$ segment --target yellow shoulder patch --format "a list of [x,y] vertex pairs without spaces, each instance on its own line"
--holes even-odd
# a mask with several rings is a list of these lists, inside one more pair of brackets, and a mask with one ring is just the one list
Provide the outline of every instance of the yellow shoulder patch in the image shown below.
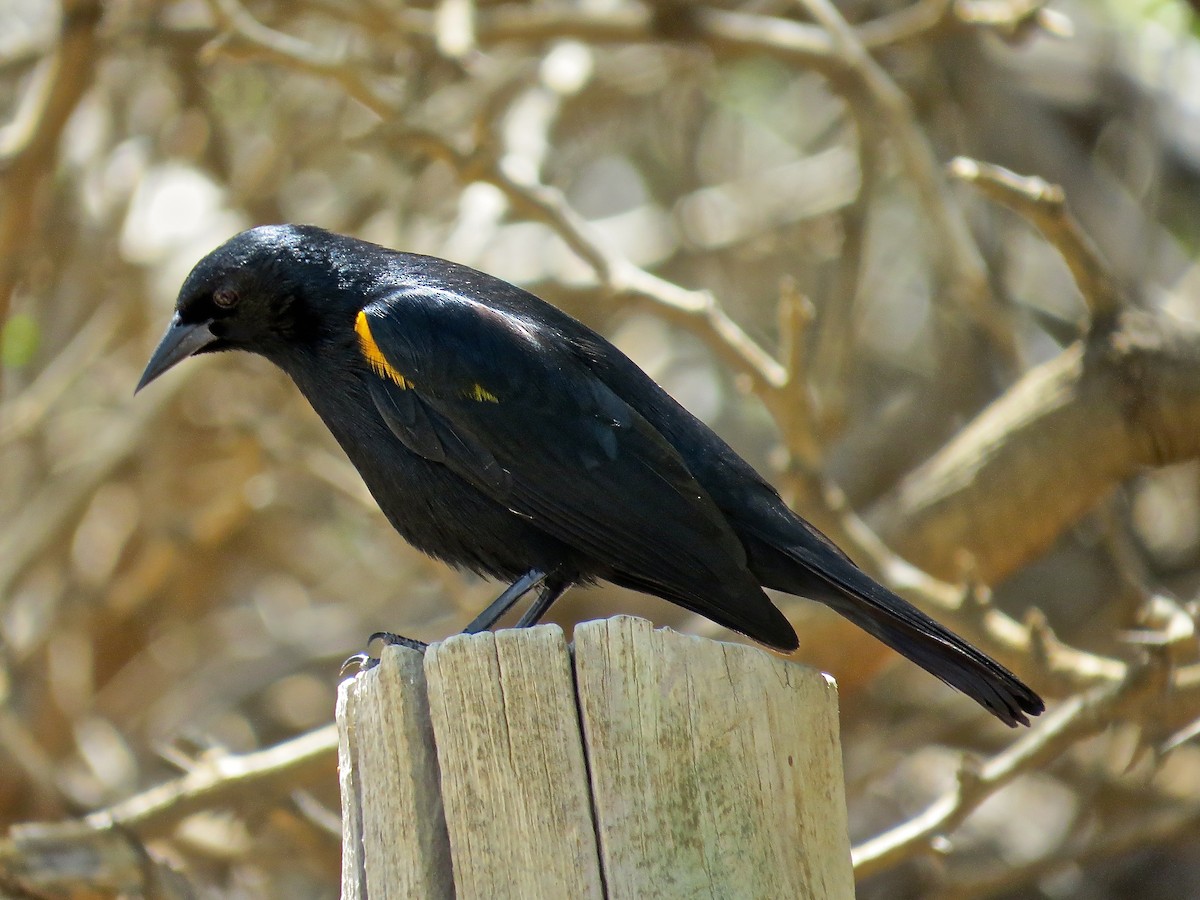
[[[415,386],[412,381],[394,368],[385,357],[371,334],[368,318],[365,311],[360,311],[356,317],[355,328],[361,353],[374,372],[381,377],[388,378],[403,389],[411,389]],[[468,389],[462,392],[464,396],[478,402],[499,403],[498,397],[479,383],[475,383]]]
[[476,382],[466,393],[467,397],[476,401],[480,402],[499,403],[498,397]]
[[390,379],[400,387],[406,389],[413,388],[413,383],[389,364],[376,343],[370,331],[368,319],[365,311],[360,311],[356,317],[355,326],[355,331],[358,337],[361,352],[374,372],[380,376]]

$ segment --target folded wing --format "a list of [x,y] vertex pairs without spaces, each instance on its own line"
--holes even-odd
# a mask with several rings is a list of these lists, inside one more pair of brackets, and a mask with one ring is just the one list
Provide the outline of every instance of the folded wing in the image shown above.
[[396,293],[365,308],[358,328],[366,356],[378,355],[370,392],[386,424],[411,451],[445,465],[469,483],[600,564],[598,574],[648,590],[776,647],[795,647],[795,634],[747,568],[745,550],[721,513],[669,443],[572,353],[569,343],[535,323],[450,292],[419,288]]

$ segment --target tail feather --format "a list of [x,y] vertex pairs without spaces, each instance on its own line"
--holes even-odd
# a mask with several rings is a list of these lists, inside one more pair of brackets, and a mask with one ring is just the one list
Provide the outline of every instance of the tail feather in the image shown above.
[[766,586],[821,602],[943,681],[971,698],[1008,725],[1029,724],[1029,717],[1041,714],[1046,706],[1041,698],[1010,671],[865,574],[820,533],[805,524],[805,539],[809,528],[820,540],[789,540],[785,546],[776,540],[755,539],[749,542],[751,567]]
[[[1029,715],[1037,716],[1044,711],[1044,703],[1038,695],[1007,669],[913,607],[906,615],[895,608],[895,601],[906,602],[895,597],[886,605],[877,605],[869,600],[866,604],[843,598],[838,602],[827,602],[832,608],[935,676],[973,699],[1008,725],[1029,724]],[[925,621],[917,625],[911,620],[921,616]]]

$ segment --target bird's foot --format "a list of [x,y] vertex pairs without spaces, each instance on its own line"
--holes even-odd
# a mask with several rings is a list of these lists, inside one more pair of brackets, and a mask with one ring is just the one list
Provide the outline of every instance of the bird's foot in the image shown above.
[[395,633],[387,632],[374,632],[368,639],[368,649],[353,655],[343,662],[339,671],[340,676],[344,677],[370,670],[379,664],[379,658],[370,654],[369,646],[379,640],[386,646],[402,646],[423,653],[429,647],[427,643]]
[[386,646],[402,646],[423,653],[426,651],[429,645],[425,642],[398,634],[389,632],[375,632],[368,638],[368,645],[376,641],[380,641]]

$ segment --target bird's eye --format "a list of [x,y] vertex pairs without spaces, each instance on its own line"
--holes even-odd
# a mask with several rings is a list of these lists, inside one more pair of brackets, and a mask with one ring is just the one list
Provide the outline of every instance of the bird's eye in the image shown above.
[[237,304],[239,300],[239,295],[235,290],[228,288],[222,288],[215,291],[213,295],[213,300],[216,305],[223,309],[227,309],[231,308]]

